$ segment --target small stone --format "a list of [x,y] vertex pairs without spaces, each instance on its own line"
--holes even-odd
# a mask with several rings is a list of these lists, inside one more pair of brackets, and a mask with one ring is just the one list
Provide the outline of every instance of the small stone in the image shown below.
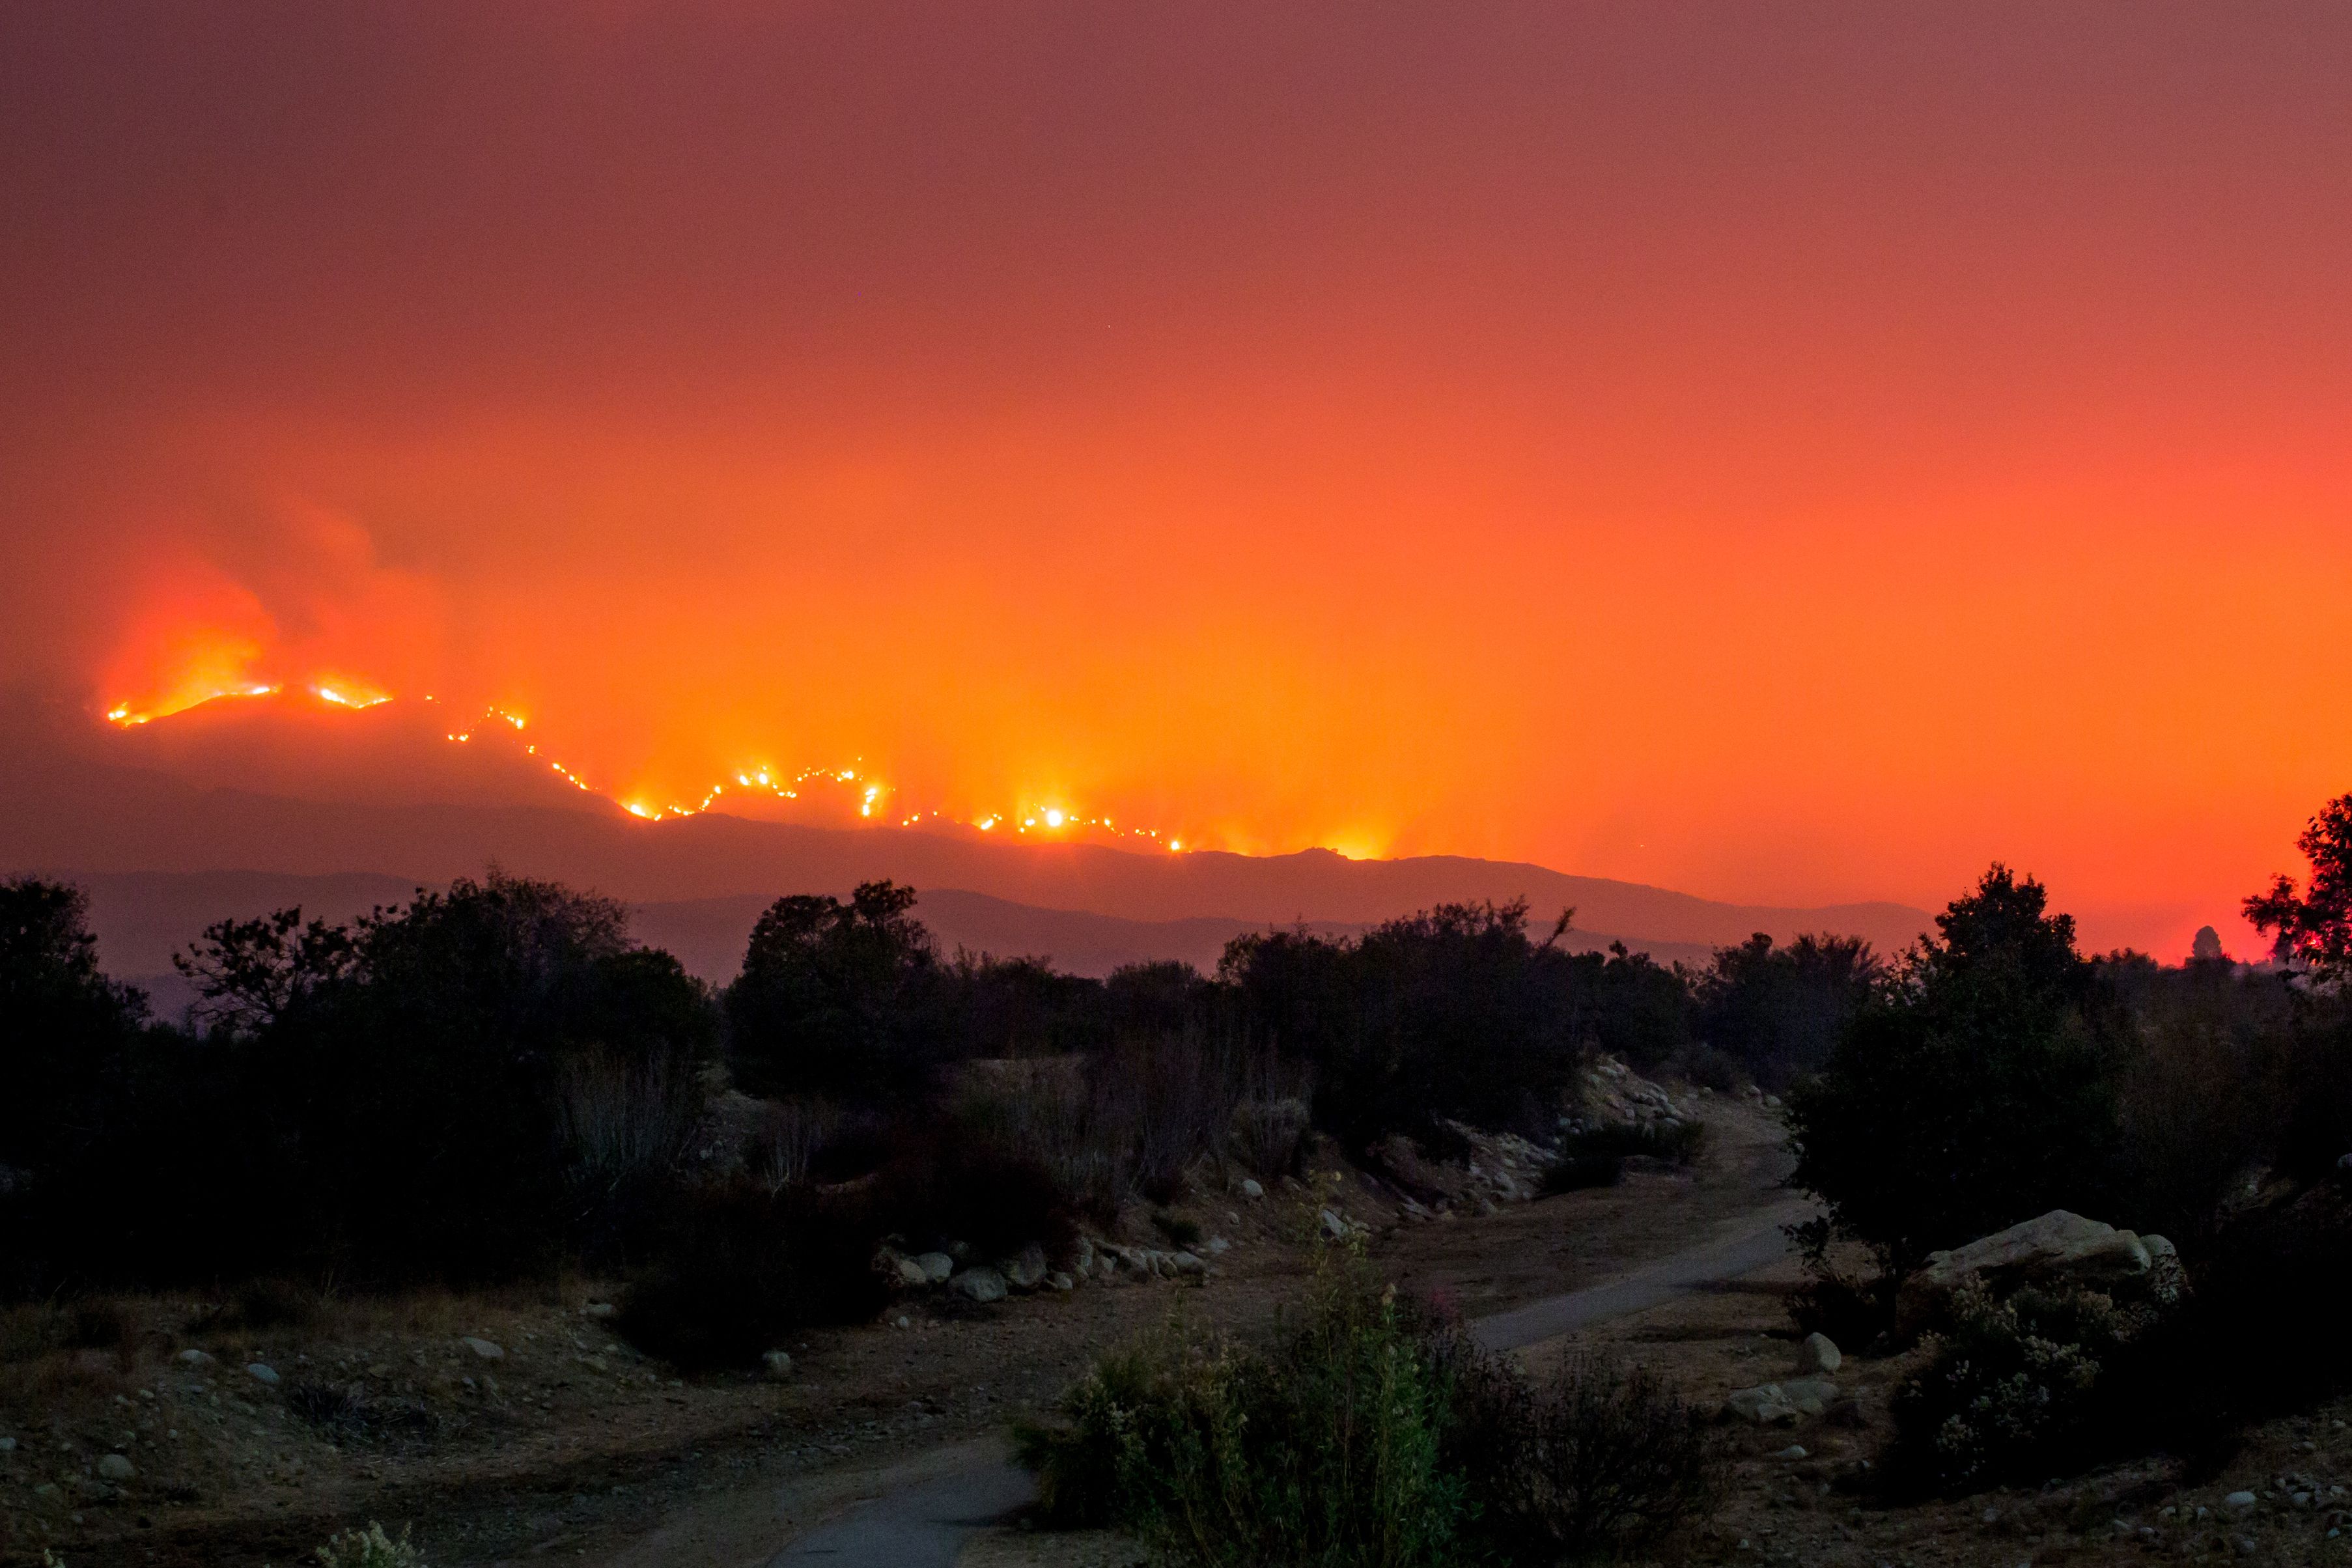
[[1169,1274],[1180,1276],[1198,1276],[1205,1274],[1206,1267],[1203,1259],[1188,1250],[1164,1254],[1163,1262]]
[[487,1339],[472,1336],[465,1336],[463,1342],[480,1360],[492,1361],[502,1359],[507,1352],[501,1346]]
[[902,1314],[895,1320],[894,1326],[899,1330],[911,1330],[911,1320],[908,1316]]
[[245,1369],[249,1375],[265,1385],[274,1386],[279,1383],[279,1374],[267,1364],[258,1362],[248,1364]]
[[609,1319],[614,1315],[615,1309],[613,1303],[604,1301],[594,1301],[587,1304],[583,1310],[586,1316],[594,1319]]
[[201,1349],[191,1347],[179,1352],[175,1359],[181,1363],[190,1367],[200,1367],[214,1364],[215,1358]]
[[2237,1490],[2227,1494],[2222,1500],[2223,1504],[2228,1507],[2242,1510],[2253,1508],[2257,1500],[2255,1494],[2249,1490]]
[[954,1261],[946,1252],[931,1251],[915,1256],[913,1261],[923,1269],[926,1283],[934,1285],[946,1283],[955,1272]]
[[1842,1365],[1843,1357],[1839,1347],[1826,1335],[1817,1331],[1806,1336],[1798,1348],[1796,1368],[1800,1373],[1827,1375],[1837,1373]]
[[929,1275],[920,1263],[910,1258],[894,1256],[890,1264],[891,1272],[898,1284],[914,1288],[927,1287],[930,1282]]
[[793,1372],[793,1359],[788,1352],[779,1349],[767,1352],[761,1358],[766,1375],[772,1380],[780,1381],[789,1378]]
[[1066,1272],[1057,1271],[1049,1275],[1046,1282],[1049,1288],[1057,1292],[1067,1292],[1075,1289],[1075,1281],[1072,1276]]
[[7,1453],[14,1452],[17,1445],[17,1440],[13,1436],[0,1436],[0,1453]]
[[1347,1222],[1332,1208],[1325,1208],[1320,1211],[1319,1223],[1322,1236],[1328,1240],[1345,1239],[1349,1233]]
[[2313,1495],[2309,1490],[2294,1492],[2291,1501],[2296,1509],[2309,1509],[2313,1504]]
[[124,1455],[110,1452],[99,1460],[97,1469],[99,1476],[109,1482],[121,1483],[132,1479],[136,1474],[135,1467]]
[[1808,1456],[1808,1451],[1801,1445],[1793,1444],[1777,1452],[1774,1457],[1782,1460],[1792,1461],[1804,1460]]
[[1255,1179],[1245,1178],[1240,1183],[1240,1192],[1244,1198],[1253,1201],[1262,1199],[1265,1194],[1262,1184]]

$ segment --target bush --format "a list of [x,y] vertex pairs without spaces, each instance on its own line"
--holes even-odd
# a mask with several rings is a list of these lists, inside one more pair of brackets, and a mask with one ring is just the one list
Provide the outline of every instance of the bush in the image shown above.
[[1041,1513],[1059,1526],[1120,1524],[1171,1559],[1213,1564],[1547,1563],[1654,1542],[1703,1506],[1713,1492],[1713,1455],[1700,1415],[1646,1373],[1577,1358],[1541,1382],[1476,1349],[1464,1334],[1381,1289],[1359,1260],[1325,1253],[1304,1310],[1259,1351],[1175,1331],[1102,1363],[1062,1403],[1063,1425],[1017,1429],[1019,1458],[1038,1474]]
[[1447,1444],[1448,1458],[1467,1479],[1480,1543],[1501,1562],[1536,1564],[1615,1555],[1658,1541],[1707,1507],[1717,1490],[1714,1456],[1705,1415],[1643,1368],[1625,1369],[1605,1357],[1589,1353],[1568,1356],[1546,1378],[1532,1379],[1501,1358],[1467,1360],[1458,1371],[1456,1405]]
[[2122,1390],[2134,1370],[2125,1366],[2133,1342],[2157,1321],[2153,1307],[2120,1309],[2106,1295],[2083,1290],[2047,1292],[2028,1289],[2001,1303],[1980,1290],[1964,1290],[1953,1303],[1951,1328],[1934,1342],[1930,1363],[1899,1386],[1892,1405],[1897,1438],[1889,1455],[1889,1472],[1896,1485],[1958,1494],[2003,1480],[2037,1481],[2079,1470],[2116,1451],[2124,1443],[2116,1420],[2127,1407]]
[[893,1158],[877,1178],[870,1194],[872,1222],[877,1233],[898,1236],[916,1250],[944,1249],[951,1243],[968,1243],[983,1259],[1008,1257],[1034,1242],[1055,1256],[1066,1252],[1075,1244],[1075,1203],[1049,1172],[1034,1161],[1003,1148],[967,1123],[951,1121],[928,1128],[909,1127],[901,1131]]
[[1563,1158],[1588,1156],[1619,1158],[1644,1157],[1678,1164],[1688,1164],[1696,1158],[1705,1142],[1706,1128],[1702,1122],[1678,1121],[1668,1126],[1664,1121],[1645,1123],[1609,1122],[1595,1125],[1562,1139],[1560,1148]]
[[887,1286],[872,1264],[878,1241],[869,1217],[792,1193],[777,1195],[749,1181],[680,1197],[662,1226],[666,1242],[657,1259],[624,1294],[615,1325],[632,1343],[684,1369],[699,1371],[751,1365],[802,1328],[871,1321],[887,1300]]
[[1357,1268],[1326,1262],[1306,1309],[1262,1352],[1172,1331],[1137,1352],[1105,1361],[1064,1400],[1062,1428],[1024,1427],[1016,1434],[1020,1458],[1038,1473],[1041,1510],[1056,1524],[1119,1523],[1172,1558],[1223,1568],[1260,1568],[1270,1562],[1340,1568],[1448,1561],[1466,1521],[1464,1480],[1440,1462],[1440,1442],[1452,1398],[1446,1369],[1408,1313]]
[[1568,1153],[1558,1156],[1546,1167],[1542,1178],[1542,1192],[1553,1195],[1585,1189],[1620,1184],[1623,1181],[1624,1161],[1620,1155],[1594,1153]]

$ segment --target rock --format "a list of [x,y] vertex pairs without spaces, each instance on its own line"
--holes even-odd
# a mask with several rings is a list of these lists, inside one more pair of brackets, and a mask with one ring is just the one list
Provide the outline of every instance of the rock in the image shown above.
[[955,1271],[954,1260],[945,1252],[932,1251],[918,1255],[911,1260],[923,1270],[925,1282],[935,1285],[946,1283]]
[[1799,1412],[1784,1398],[1782,1390],[1779,1384],[1765,1384],[1735,1392],[1725,1400],[1721,1412],[1722,1418],[1744,1420],[1758,1426],[1794,1425],[1799,1417]]
[[1806,1336],[1798,1348],[1795,1369],[1801,1373],[1834,1374],[1840,1370],[1843,1359],[1839,1347],[1824,1334],[1817,1331]]
[[766,1352],[761,1358],[766,1376],[772,1380],[781,1381],[790,1377],[793,1370],[793,1360],[790,1353],[781,1349]]
[[[1265,1194],[1265,1190],[1262,1184],[1254,1178],[1244,1178],[1240,1184],[1240,1192],[1244,1198],[1253,1201],[1261,1200]],[[2347,1162],[2352,1162],[2352,1155],[2347,1155]]]
[[126,1457],[119,1453],[108,1453],[98,1461],[97,1470],[99,1477],[107,1481],[119,1484],[134,1479],[136,1472],[135,1467]]
[[911,1330],[911,1320],[908,1316],[901,1314],[895,1321],[894,1325],[898,1330]]
[[1056,1271],[1047,1276],[1046,1286],[1056,1292],[1068,1292],[1075,1289],[1075,1279],[1068,1272]]
[[1331,1208],[1324,1208],[1320,1213],[1319,1220],[1321,1236],[1329,1240],[1343,1240],[1350,1234],[1347,1221]]
[[1231,1248],[1233,1243],[1222,1237],[1213,1237],[1206,1242],[1204,1249],[1211,1257],[1222,1256]]
[[1025,1292],[1035,1289],[1043,1283],[1049,1270],[1042,1247],[1032,1242],[1016,1256],[1001,1261],[996,1267],[1009,1288]]
[[2242,1510],[2252,1509],[2256,1506],[2257,1500],[2255,1494],[2250,1490],[2239,1490],[2227,1494],[2222,1500],[2224,1506]]
[[1003,1275],[992,1268],[980,1267],[967,1269],[952,1277],[948,1283],[950,1289],[976,1303],[985,1304],[1003,1300],[1008,1293],[1007,1283]]
[[16,1450],[18,1441],[13,1436],[0,1436],[0,1453],[10,1453]]
[[193,1368],[213,1365],[215,1358],[203,1350],[192,1347],[181,1351],[175,1358],[180,1363]]
[[593,1319],[609,1319],[614,1315],[615,1309],[613,1303],[604,1301],[594,1301],[587,1304],[583,1310],[585,1315]]
[[1788,1379],[1778,1385],[1785,1400],[1801,1415],[1811,1417],[1822,1415],[1838,1396],[1837,1384],[1829,1379]]
[[932,1283],[929,1274],[923,1265],[916,1259],[901,1256],[893,1256],[890,1272],[899,1285],[914,1288],[925,1288]]
[[501,1346],[487,1339],[472,1336],[465,1336],[462,1342],[475,1353],[478,1358],[486,1361],[497,1361],[504,1358],[506,1352]]
[[1781,1450],[1777,1451],[1773,1458],[1787,1461],[1800,1461],[1808,1458],[1808,1451],[1801,1445],[1792,1444]]
[[1927,1263],[1906,1279],[1897,1296],[1896,1331],[1907,1339],[1939,1321],[1954,1294],[1973,1281],[2004,1293],[2026,1283],[2059,1282],[2102,1289],[2147,1275],[2151,1266],[2150,1253],[2135,1234],[2060,1209],[1953,1249],[1930,1253]]
[[255,1363],[247,1365],[245,1370],[254,1379],[268,1386],[276,1386],[280,1380],[279,1375],[274,1369],[261,1363]]
[[1163,1255],[1162,1262],[1166,1272],[1172,1276],[1203,1276],[1206,1271],[1205,1261],[1190,1250],[1181,1250]]

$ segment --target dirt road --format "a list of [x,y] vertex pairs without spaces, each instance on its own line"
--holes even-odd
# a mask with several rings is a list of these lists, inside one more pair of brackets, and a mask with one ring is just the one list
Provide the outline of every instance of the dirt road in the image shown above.
[[[1471,1331],[1479,1342],[1494,1350],[1519,1350],[1626,1314],[1647,1310],[1698,1288],[1737,1278],[1780,1261],[1790,1250],[1782,1227],[1811,1216],[1811,1204],[1788,1198],[1780,1187],[1782,1158],[1768,1130],[1739,1123],[1725,1129],[1730,1135],[1718,1153],[1717,1196],[1735,1201],[1707,1205],[1715,1214],[1704,1222],[1695,1208],[1678,1217],[1701,1224],[1702,1239],[1601,1280],[1476,1318]],[[849,1483],[838,1516],[806,1531],[766,1561],[768,1568],[823,1564],[829,1568],[951,1568],[972,1535],[1031,1500],[1029,1477],[1010,1463],[1001,1441],[983,1440],[940,1452],[928,1467],[919,1460],[869,1473],[864,1484]],[[657,1548],[659,1555],[630,1558],[630,1568],[696,1564],[716,1560],[680,1553],[679,1542]]]

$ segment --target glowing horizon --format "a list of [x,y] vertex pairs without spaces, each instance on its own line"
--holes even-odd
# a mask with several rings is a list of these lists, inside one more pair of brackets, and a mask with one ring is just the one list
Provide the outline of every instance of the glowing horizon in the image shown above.
[[853,757],[887,790],[828,782],[826,809],[877,824],[939,811],[992,838],[1055,837],[1051,809],[1203,848],[1518,860],[1748,904],[1945,903],[1997,858],[2042,878],[2091,944],[2181,955],[2200,924],[2252,952],[2238,901],[2295,863],[2300,825],[2352,782],[2352,220],[2347,8],[2292,0],[2248,16],[2174,0],[2044,7],[1537,3],[1450,8],[751,7],[734,0],[562,8],[108,1],[0,20],[0,178],[12,218],[0,256],[0,684],[150,733],[184,700],[277,685],[288,704],[430,718],[437,752],[518,742],[545,774],[655,813],[784,806],[740,778]]

